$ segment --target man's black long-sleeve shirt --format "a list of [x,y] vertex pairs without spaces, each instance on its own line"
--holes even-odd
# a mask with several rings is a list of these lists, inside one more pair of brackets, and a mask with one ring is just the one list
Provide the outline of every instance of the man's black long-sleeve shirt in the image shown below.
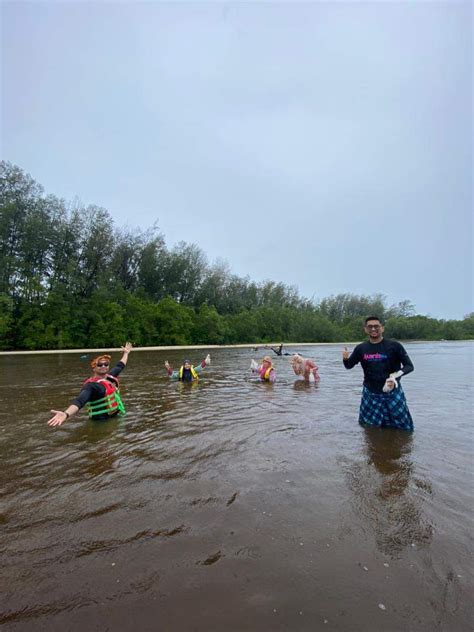
[[405,375],[413,371],[414,367],[404,347],[398,341],[387,339],[383,339],[378,343],[364,342],[356,346],[348,359],[343,361],[345,368],[350,369],[360,362],[364,373],[364,384],[371,392],[381,393],[386,380],[390,374],[396,372],[401,369]]

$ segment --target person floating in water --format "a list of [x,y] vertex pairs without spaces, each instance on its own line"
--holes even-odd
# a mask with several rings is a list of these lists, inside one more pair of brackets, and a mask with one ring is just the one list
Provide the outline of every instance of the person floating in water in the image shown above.
[[262,362],[259,366],[255,360],[251,360],[251,370],[253,374],[258,374],[259,378],[263,381],[268,382],[274,382],[276,378],[276,373],[273,366],[271,358],[268,356],[264,356]]
[[320,378],[317,365],[315,364],[313,360],[306,358],[297,353],[291,357],[290,363],[292,367],[295,374],[299,376],[303,376],[305,381],[308,382],[315,383],[319,382]]
[[123,354],[120,360],[113,368],[109,370],[111,355],[101,355],[91,361],[93,375],[85,381],[79,394],[64,411],[51,410],[54,415],[47,423],[51,426],[58,426],[77,413],[87,403],[89,418],[99,421],[106,420],[114,416],[126,414],[120,397],[118,376],[126,366],[129,354],[132,349],[132,344],[128,341],[122,349]]
[[383,338],[384,327],[378,316],[371,316],[365,319],[365,331],[369,337],[368,341],[358,344],[351,353],[345,348],[342,354],[343,362],[346,369],[350,369],[360,362],[364,373],[363,389],[359,417],[359,423],[364,426],[391,427],[413,431],[413,421],[399,380],[403,376],[413,371],[414,367],[405,349],[399,342]]
[[282,356],[283,354],[283,343],[280,343],[279,347],[275,348],[276,347],[270,347],[271,350],[278,356]]
[[189,382],[199,379],[199,373],[210,364],[211,360],[209,353],[206,357],[198,366],[194,367],[188,359],[185,359],[179,370],[173,370],[168,361],[166,360],[164,364],[170,378],[177,379],[183,382]]

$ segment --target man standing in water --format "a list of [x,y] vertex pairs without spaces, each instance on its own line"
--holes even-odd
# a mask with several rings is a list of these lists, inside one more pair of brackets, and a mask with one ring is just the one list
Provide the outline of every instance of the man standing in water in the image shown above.
[[414,367],[405,349],[399,342],[383,338],[384,327],[378,316],[369,316],[365,321],[365,330],[369,340],[356,346],[351,354],[345,346],[342,356],[345,369],[350,369],[360,362],[364,373],[363,389],[359,417],[359,423],[365,426],[386,427],[392,427],[407,430],[413,430],[413,422],[399,379],[404,375],[413,371]]
[[122,349],[123,353],[121,360],[109,371],[111,355],[102,355],[92,360],[91,365],[94,375],[86,380],[77,398],[63,411],[52,410],[54,416],[48,421],[48,425],[53,426],[60,425],[79,411],[84,405],[88,404],[89,417],[95,420],[102,421],[125,412],[119,393],[119,383],[118,376],[126,366],[129,354],[132,349],[132,344],[128,341]]

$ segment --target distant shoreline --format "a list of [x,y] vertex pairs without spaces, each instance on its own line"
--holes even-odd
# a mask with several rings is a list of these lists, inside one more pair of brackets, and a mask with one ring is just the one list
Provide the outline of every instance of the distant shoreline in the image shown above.
[[[186,345],[134,347],[133,352],[148,351],[189,350],[192,349],[225,349],[240,348],[255,349],[259,351],[267,350],[271,350],[271,347],[279,347],[281,343],[270,343],[265,345],[261,344],[244,344],[222,345]],[[102,347],[98,348],[65,349],[45,350],[0,351],[0,356],[9,355],[56,354],[61,353],[67,354],[80,353],[121,352],[121,347]],[[283,348],[307,346],[334,346],[355,345],[362,341],[350,341],[346,342],[322,342],[310,343],[306,342],[294,343],[287,343],[283,344]],[[414,344],[418,344],[430,342],[463,342],[473,342],[473,340],[402,340],[399,342]]]

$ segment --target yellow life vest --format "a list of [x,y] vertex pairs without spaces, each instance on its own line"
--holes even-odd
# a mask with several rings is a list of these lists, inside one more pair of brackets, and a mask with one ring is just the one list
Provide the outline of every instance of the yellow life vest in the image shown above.
[[273,369],[273,366],[270,366],[265,372],[263,378],[265,380],[269,380],[270,378],[270,373]]
[[[199,379],[198,374],[195,370],[193,365],[192,364],[190,369],[194,380],[195,379],[197,380]],[[179,379],[182,380],[183,375],[184,365],[180,367],[179,374]]]

